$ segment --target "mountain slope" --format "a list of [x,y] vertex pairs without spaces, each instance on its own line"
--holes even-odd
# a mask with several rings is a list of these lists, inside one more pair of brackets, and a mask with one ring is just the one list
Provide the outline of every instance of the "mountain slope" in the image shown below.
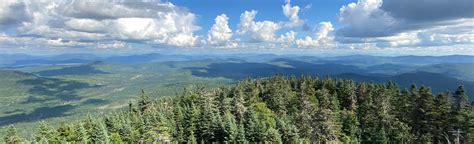
[[384,75],[377,75],[379,76],[371,75],[363,75],[350,73],[335,75],[336,78],[353,79],[359,81],[371,82],[375,82],[379,83],[389,81],[393,81],[397,83],[400,87],[405,88],[409,88],[412,84],[416,84],[418,86],[430,86],[434,93],[438,93],[443,92],[454,89],[460,85],[464,85],[468,95],[472,99],[474,99],[474,82],[467,81],[463,81],[443,74],[436,73],[432,73],[419,71],[420,72],[415,72],[405,73],[397,75],[392,76]]
[[439,64],[424,66],[416,69],[419,71],[423,71],[433,73],[438,73],[443,74],[460,79],[460,80],[473,81],[474,81],[474,63],[446,63],[442,64]]

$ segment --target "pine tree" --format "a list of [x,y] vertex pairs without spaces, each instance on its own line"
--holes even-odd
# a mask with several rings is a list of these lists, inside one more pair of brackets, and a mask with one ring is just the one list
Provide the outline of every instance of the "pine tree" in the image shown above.
[[246,133],[245,129],[244,124],[239,124],[238,126],[238,130],[236,138],[236,142],[239,143],[246,143],[247,141],[246,137]]
[[105,125],[107,129],[110,133],[118,132],[118,126],[117,126],[119,123],[117,119],[117,117],[115,114],[114,116],[108,117],[107,116],[104,120]]
[[198,120],[198,128],[197,133],[198,131],[199,135],[197,135],[199,141],[211,142],[215,139],[214,130],[215,127],[213,125],[216,121],[215,122],[216,111],[214,103],[214,98],[207,92],[201,92],[200,96],[201,96],[199,101],[201,105],[200,107],[201,111],[200,116]]
[[460,85],[456,90],[453,95],[453,100],[454,100],[452,108],[452,118],[451,122],[453,123],[453,130],[460,130],[464,132],[462,136],[466,138],[460,141],[463,143],[470,142],[473,142],[474,140],[473,138],[474,132],[472,127],[474,127],[474,121],[472,120],[474,117],[474,113],[471,107],[463,85]]
[[335,98],[331,101],[331,97],[329,93],[329,91],[324,88],[318,91],[317,90],[318,95],[319,105],[318,109],[314,116],[313,125],[314,130],[313,133],[313,142],[317,142],[319,143],[321,142],[326,143],[337,142],[339,139],[340,133],[340,129],[341,127],[337,119],[337,113],[338,109],[333,109],[333,103],[338,103],[336,102],[331,102],[333,101],[338,100]]
[[129,115],[129,113],[128,112],[124,112],[124,114],[120,114],[120,116],[119,120],[121,123],[118,127],[117,133],[119,134],[122,140],[122,141],[127,142],[131,142],[132,140],[131,132],[132,130],[132,126],[131,128],[128,118],[127,120],[127,115]]
[[473,104],[474,102],[471,103],[471,108],[469,114],[467,122],[467,124],[469,128],[466,132],[465,137],[466,140],[464,141],[467,143],[474,143],[474,106]]
[[262,95],[262,100],[266,102],[267,106],[279,115],[282,115],[286,114],[286,98],[293,97],[293,93],[291,93],[291,89],[290,85],[286,84],[286,80],[281,76],[277,76],[272,78],[273,82],[269,84],[268,88]]
[[59,135],[58,136],[60,140],[71,141],[73,140],[73,136],[75,135],[75,131],[70,127],[72,126],[70,126],[64,122],[60,122],[60,125],[58,129],[56,130]]
[[315,91],[310,81],[305,79],[301,79],[300,89],[299,87],[300,91],[298,102],[299,106],[298,111],[296,115],[297,117],[296,124],[299,130],[299,135],[303,138],[311,138],[313,132],[312,121],[312,117],[315,111],[317,103],[311,101],[310,99],[315,96]]
[[356,90],[355,83],[351,80],[345,80],[343,81],[339,81],[338,84],[338,98],[341,103],[342,107],[348,110],[355,111],[357,107],[357,103]]
[[279,133],[279,131],[271,127],[266,131],[265,135],[265,139],[264,142],[275,143],[273,144],[278,144],[282,143],[281,136]]
[[55,135],[53,129],[49,127],[49,126],[46,122],[42,121],[41,121],[39,125],[39,129],[36,135],[35,136],[35,140],[36,142],[45,143],[55,142],[57,140]]
[[261,131],[261,128],[258,119],[257,114],[251,110],[250,110],[248,111],[247,112],[245,122],[245,134],[246,141],[253,142],[260,142],[264,135]]
[[96,122],[98,123],[95,123],[93,129],[92,127],[91,135],[90,140],[91,138],[91,142],[96,143],[108,143],[109,141],[109,136],[107,130],[105,126],[106,125],[100,122]]
[[164,143],[168,143],[170,142],[172,137],[171,137],[170,133],[171,129],[172,126],[170,126],[168,120],[165,116],[165,112],[162,112],[158,113],[158,120],[157,125],[155,130],[158,134],[159,135],[158,142]]
[[449,99],[449,93],[445,92],[447,93],[442,93],[437,95],[434,101],[435,101],[435,106],[433,114],[434,119],[434,123],[433,124],[435,129],[433,133],[434,133],[433,142],[437,143],[446,142],[445,137],[449,131],[450,130],[452,129],[449,120],[450,119],[451,105]]
[[212,119],[212,123],[211,127],[213,135],[212,140],[214,142],[219,142],[224,141],[226,133],[225,135],[225,131],[224,124],[222,118],[222,117],[219,112],[216,111],[213,115]]
[[23,140],[18,134],[17,130],[14,125],[9,125],[7,129],[5,134],[4,141],[7,144],[19,144],[23,142]]
[[414,84],[412,84],[409,91],[410,97],[410,102],[411,102],[409,106],[410,112],[409,120],[409,124],[412,128],[414,134],[415,132],[415,127],[413,126],[416,126],[415,121],[417,120],[418,114],[416,112],[417,106],[417,102],[420,97],[417,86]]
[[427,143],[432,141],[434,127],[433,126],[434,118],[433,120],[434,104],[433,96],[430,89],[425,87],[421,87],[419,91],[419,95],[420,95],[416,101],[415,110],[414,109],[415,117],[415,118],[413,122],[414,123],[413,127],[415,131],[416,141],[420,142]]
[[116,132],[112,133],[110,135],[110,142],[115,144],[118,143],[124,143],[122,139],[120,134]]
[[[185,111],[184,124],[184,134],[187,138],[188,142],[189,141],[189,137],[190,138],[195,137],[196,125],[198,121],[197,120],[199,115],[199,111],[197,107],[192,103],[191,104],[191,105],[187,107]],[[190,135],[192,134],[193,136]],[[194,139],[196,138],[192,138]]]
[[138,102],[138,106],[141,113],[143,113],[149,108],[152,103],[152,101],[151,101],[149,96],[147,95],[143,89],[141,91],[141,95],[139,100]]
[[395,100],[393,104],[394,104],[394,114],[395,114],[397,119],[398,119],[402,122],[407,124],[411,123],[411,112],[414,108],[413,107],[414,101],[411,100],[411,96],[409,92],[407,90],[403,90],[399,96],[394,98]]
[[360,130],[359,127],[359,122],[356,115],[354,111],[344,110],[341,115],[342,119],[342,131],[346,137],[345,142],[346,143],[358,143],[359,141]]
[[173,110],[174,111],[174,115],[175,127],[173,134],[174,141],[179,143],[183,143],[185,142],[184,125],[184,116],[181,105],[180,107],[178,104]]
[[282,117],[278,117],[277,119],[277,123],[276,127],[278,128],[279,132],[281,135],[281,141],[284,143],[297,143],[299,139],[298,130],[294,125],[285,121],[288,121],[287,118]]
[[76,142],[87,143],[89,140],[89,135],[87,131],[84,127],[82,122],[78,124],[75,129],[76,136],[74,141]]
[[[137,103],[130,103],[128,111],[114,113],[99,119],[88,116],[85,120],[73,125],[61,123],[54,129],[43,122],[35,135],[35,140],[40,143],[177,143],[431,143],[444,143],[455,140],[450,131],[459,129],[462,133],[461,143],[472,143],[474,135],[472,129],[474,122],[473,103],[470,104],[463,86],[459,87],[450,97],[449,93],[442,93],[434,97],[430,89],[426,87],[417,88],[415,84],[408,90],[401,91],[395,83],[381,84],[354,82],[350,80],[338,80],[329,78],[321,79],[309,76],[291,77],[278,76],[276,77],[253,80],[248,79],[239,83],[235,86],[220,88],[216,90],[199,87],[195,90],[185,90],[181,96],[156,99],[152,100],[143,92]],[[4,140],[16,142],[15,133],[10,127]]]
[[236,118],[237,123],[239,124],[243,124],[243,119],[244,121],[245,114],[247,111],[245,99],[243,94],[242,90],[238,89],[234,89],[233,92],[233,99],[232,103],[233,107],[233,112]]
[[233,115],[228,111],[226,112],[225,112],[223,121],[224,127],[223,126],[224,131],[223,135],[224,139],[223,140],[224,142],[228,142],[230,143],[235,142],[238,134],[238,127],[236,123],[236,121]]
[[374,139],[377,132],[377,122],[378,120],[376,112],[376,108],[373,103],[373,97],[372,95],[374,87],[371,83],[370,85],[361,84],[359,87],[358,98],[359,96],[359,106],[357,114],[358,119],[360,123],[361,137],[361,142],[364,143],[377,143]]

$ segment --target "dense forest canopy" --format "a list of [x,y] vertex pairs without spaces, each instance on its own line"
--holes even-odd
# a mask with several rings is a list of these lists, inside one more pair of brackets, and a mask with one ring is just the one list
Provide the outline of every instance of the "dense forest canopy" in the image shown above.
[[56,143],[64,142],[113,143],[150,143],[154,142],[199,143],[224,142],[239,143],[252,142],[289,143],[409,143],[474,143],[474,110],[462,85],[452,92],[433,94],[429,87],[413,85],[410,89],[400,89],[393,81],[385,84],[355,82],[351,80],[312,77],[308,76],[295,77],[275,76],[273,77],[253,80],[249,79],[242,81],[235,85],[213,89],[200,88],[186,89],[175,97],[159,98],[155,99],[143,92],[136,103],[130,103],[128,109],[98,118],[88,117],[81,121],[73,123],[63,123],[51,125],[46,122],[42,122],[32,138],[26,138],[18,135],[13,125],[5,129],[6,133],[3,140],[7,143],[19,143],[29,141]]

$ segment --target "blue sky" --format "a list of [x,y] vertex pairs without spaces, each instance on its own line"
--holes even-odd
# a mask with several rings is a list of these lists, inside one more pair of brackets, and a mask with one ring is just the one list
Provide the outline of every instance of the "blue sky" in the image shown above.
[[[229,25],[231,29],[236,29],[239,22],[239,18],[242,13],[247,10],[257,10],[259,13],[255,20],[263,20],[286,21],[287,19],[282,12],[281,6],[285,4],[285,0],[257,0],[259,1],[251,0],[201,0],[197,1],[183,0],[171,0],[172,3],[178,5],[183,6],[190,9],[190,11],[197,14],[200,18],[196,23],[204,28],[198,33],[203,34],[207,33],[207,31],[214,23],[213,19],[218,15],[225,14],[229,17]],[[336,17],[339,10],[342,6],[355,1],[347,0],[335,0],[331,1],[325,0],[302,0],[298,1],[292,1],[291,4],[295,6],[299,6],[303,10],[299,14],[301,17],[307,20],[307,25],[315,25],[319,22],[326,21],[330,21],[336,24],[337,20]],[[340,25],[334,25],[334,27],[338,27]]]
[[38,2],[29,0],[8,0],[0,3],[0,53],[20,53],[40,55],[45,54],[76,53],[119,54],[148,53],[152,52],[167,53],[256,53],[335,55],[356,54],[393,55],[419,55],[474,54],[474,2],[470,0],[354,0],[303,0],[299,1],[279,0],[187,0],[149,1],[145,2],[124,0],[120,2],[106,1],[76,1],[50,0]]

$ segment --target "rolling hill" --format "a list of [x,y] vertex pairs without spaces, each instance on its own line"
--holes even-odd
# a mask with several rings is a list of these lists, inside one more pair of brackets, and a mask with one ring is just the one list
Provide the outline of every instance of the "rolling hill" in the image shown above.
[[[453,90],[462,83],[473,100],[471,91],[474,91],[474,83],[467,80],[472,79],[472,68],[467,67],[473,65],[468,63],[457,63],[425,65],[405,65],[394,63],[368,62],[367,64],[341,63],[331,60],[327,62],[317,61],[310,61],[315,57],[293,58],[284,57],[273,55],[269,55],[260,59],[255,58],[251,60],[239,58],[222,57],[216,58],[202,58],[188,57],[169,62],[170,57],[156,61],[160,55],[151,55],[156,62],[148,62],[147,58],[142,59],[138,58],[130,63],[120,62],[128,57],[121,59],[96,61],[92,59],[83,64],[52,64],[26,65],[18,67],[7,67],[0,69],[0,127],[14,123],[25,130],[36,129],[35,124],[40,120],[46,120],[54,122],[58,122],[90,114],[100,114],[110,112],[125,107],[129,102],[134,100],[138,92],[143,89],[152,95],[161,96],[173,96],[184,88],[202,85],[209,87],[215,87],[232,84],[237,81],[247,78],[254,78],[269,77],[275,75],[310,75],[323,77],[328,76],[339,78],[352,79],[358,81],[384,83],[390,80],[397,82],[402,88],[406,88],[413,84],[431,86],[434,92],[443,92],[447,90]],[[360,56],[355,59],[364,58]],[[87,59],[87,56],[80,56]]]

